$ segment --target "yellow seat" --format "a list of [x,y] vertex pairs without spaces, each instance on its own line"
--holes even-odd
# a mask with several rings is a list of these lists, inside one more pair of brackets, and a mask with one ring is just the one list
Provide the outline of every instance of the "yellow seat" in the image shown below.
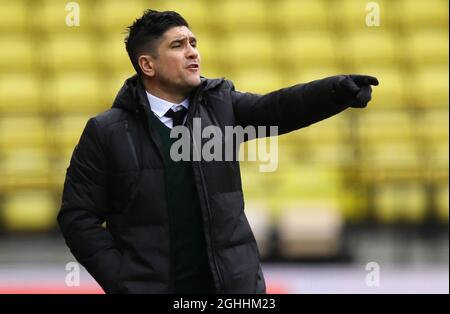
[[39,147],[44,145],[47,143],[46,128],[46,124],[45,120],[37,116],[15,116],[11,117],[0,117],[0,148],[2,149],[19,148],[23,146]]
[[225,66],[234,69],[240,70],[251,67],[255,67],[268,68],[274,65],[275,57],[275,50],[270,36],[264,33],[238,33],[227,38],[222,41],[221,62]]
[[248,31],[263,30],[267,30],[267,8],[264,1],[254,0],[226,0],[216,3],[211,9],[209,18],[211,19],[215,29],[232,33],[244,30]]
[[448,107],[446,108],[439,108],[427,110],[419,118],[417,127],[420,133],[420,136],[424,138],[428,142],[443,140],[448,140],[449,136],[449,111]]
[[408,52],[405,57],[413,66],[436,65],[448,66],[448,62],[449,52],[448,48],[449,42],[448,35],[448,30],[423,30],[421,31],[417,31],[413,33],[406,38],[406,42],[404,46],[402,44],[402,50]]
[[[133,24],[136,19],[141,17],[146,9],[149,9],[149,4],[145,1],[138,1],[126,2],[119,0],[102,0],[97,3],[96,9],[97,11],[97,24],[101,30],[101,31],[112,34],[123,34],[127,27]],[[102,17],[98,20],[98,16]]]
[[417,143],[412,141],[398,140],[393,140],[389,141],[377,141],[369,143],[365,143],[361,147],[361,166],[364,171],[369,173],[378,180],[393,179],[408,177],[416,177],[422,174],[423,168],[419,147]]
[[236,90],[243,92],[247,92],[263,94],[282,88],[283,86],[281,78],[278,74],[278,72],[271,69],[257,69],[249,69],[237,72],[228,78],[232,80],[234,83]]
[[348,116],[343,111],[342,113],[316,123],[300,130],[302,136],[306,137],[308,142],[313,146],[316,142],[327,143],[336,143],[347,138],[350,134],[350,121]]
[[207,29],[211,23],[209,13],[210,15],[210,7],[215,4],[206,1],[198,0],[183,1],[173,0],[165,0],[154,3],[151,8],[158,11],[174,11],[178,13],[185,18],[188,23],[191,30],[195,33],[199,31]]
[[300,1],[294,0],[283,0],[279,1],[271,1],[267,8],[271,11],[275,13],[270,17],[269,22],[275,29],[288,32],[295,30],[318,30],[320,29],[325,30],[330,26],[328,22],[328,14],[329,12],[327,6],[328,5],[325,1],[309,0],[304,0]]
[[39,113],[42,109],[41,84],[39,76],[33,73],[27,72],[14,72],[10,73],[0,73],[0,113],[4,114],[13,113]]
[[26,146],[28,147],[23,147],[4,150],[2,154],[3,155],[0,164],[0,168],[2,175],[2,180],[1,184],[3,189],[10,190],[17,188],[32,187],[46,187],[48,184],[48,179],[50,167],[50,159],[47,150],[43,147],[38,147]]
[[17,0],[19,1],[0,1],[0,33],[12,33],[23,32],[28,30],[28,26],[29,15],[26,14],[29,10],[29,2],[22,0],[23,1]]
[[416,132],[417,126],[414,117],[410,112],[400,109],[386,109],[370,108],[370,109],[358,115],[359,135],[364,143],[371,142],[379,142],[397,140],[401,141],[402,140],[410,141],[416,139],[417,131]]
[[311,146],[311,163],[321,163],[336,167],[348,165],[351,163],[353,158],[352,151],[341,142],[336,141],[322,142],[320,141]]
[[426,1],[418,0],[400,0],[396,2],[394,11],[398,12],[397,19],[401,27],[407,30],[412,30],[420,28],[425,29],[448,29],[448,1],[444,0],[430,0]]
[[334,76],[342,73],[341,69],[335,66],[323,66],[319,65],[306,65],[302,68],[298,68],[286,69],[282,73],[286,86],[289,86],[302,83],[307,83],[316,80],[322,79],[329,76]]
[[100,65],[109,71],[116,72],[123,72],[127,71],[131,73],[135,72],[130,59],[126,50],[124,40],[126,35],[120,34],[112,34],[114,35],[107,36],[99,41],[99,46],[102,52],[102,57],[98,61]]
[[281,60],[279,61],[289,69],[301,69],[305,67],[317,66],[321,66],[325,67],[330,66],[335,66],[337,61],[334,41],[331,35],[327,32],[305,32],[293,32],[282,36],[280,40],[277,40],[277,46],[280,50],[278,56]]
[[79,26],[70,26],[74,21],[75,8],[72,6],[68,6],[69,1],[51,0],[43,0],[33,7],[33,13],[29,15],[33,26],[33,29],[40,33],[49,34],[64,34],[68,35],[75,34],[85,34],[95,32],[96,28],[96,21],[99,20],[96,9],[96,2],[87,0],[79,0],[75,1],[79,9]]
[[448,67],[444,68],[440,66],[434,66],[432,67],[421,67],[417,68],[414,74],[410,79],[410,88],[409,90],[411,99],[419,106],[428,108],[439,107],[448,107],[449,103],[449,76]]
[[[306,203],[332,205],[333,208],[340,210],[340,194],[342,191],[339,180],[339,175],[336,169],[328,165],[325,167],[321,164],[312,164],[307,160],[299,160],[293,163],[286,163],[288,162],[279,163],[277,171],[269,173],[259,174],[267,178],[266,199],[276,220],[281,217],[285,209],[302,202]],[[280,160],[283,160],[284,156],[280,156]]]
[[318,164],[300,163],[293,164],[288,168],[284,168],[277,175],[279,180],[277,189],[275,192],[279,196],[285,198],[287,204],[292,201],[296,202],[299,200],[305,201],[328,200],[336,204],[339,200],[339,192],[341,188],[339,179],[339,175],[335,168]]
[[73,73],[63,73],[54,77],[53,79],[48,81],[46,88],[46,100],[51,107],[51,109],[57,112],[70,113],[95,113],[102,109],[105,105],[103,102],[104,93],[101,87],[101,83],[97,74],[80,72],[80,73],[75,72]]
[[88,35],[61,35],[50,37],[50,39],[41,45],[41,58],[45,66],[52,72],[62,70],[67,71],[76,70],[81,71],[90,70],[94,70],[98,67],[97,56],[98,51],[96,48],[95,41]]
[[9,231],[49,231],[55,227],[58,205],[54,196],[52,193],[46,190],[25,190],[11,193],[7,195],[5,201],[2,213],[2,220],[6,229]]
[[52,137],[51,142],[56,148],[60,149],[73,148],[78,142],[84,128],[87,122],[90,117],[89,115],[64,115],[56,119],[50,125],[49,130]]
[[119,91],[127,79],[135,74],[134,68],[133,70],[122,71],[112,72],[108,73],[107,77],[103,77],[101,82],[102,84],[102,88],[103,108],[107,109],[112,106],[113,102]]
[[341,62],[347,66],[361,67],[370,65],[371,66],[389,66],[394,64],[397,60],[395,39],[391,33],[378,30],[370,30],[351,33],[345,36],[342,40],[338,42],[338,46],[339,58]]
[[[221,51],[220,46],[222,39],[203,31],[201,32],[196,32],[194,33],[197,39],[197,48],[200,54],[201,61],[200,72],[201,70],[201,75],[209,77],[220,77],[224,74],[220,72],[224,66],[222,62],[224,58],[220,58]],[[206,75],[203,73],[208,73]]]
[[409,183],[405,182],[403,183],[385,183],[377,187],[375,198],[375,213],[376,219],[382,223],[397,223],[401,222],[406,223],[421,223],[426,215],[427,205],[427,198],[423,184],[411,182]]
[[446,138],[433,141],[427,144],[428,152],[426,161],[427,163],[427,168],[430,172],[433,177],[438,178],[443,178],[447,177],[448,181],[449,159],[449,141],[448,137]]
[[0,38],[0,46],[3,49],[0,49],[0,72],[13,71],[33,71],[36,66],[35,50],[35,46],[32,42],[30,37],[26,36],[8,35],[2,35]]

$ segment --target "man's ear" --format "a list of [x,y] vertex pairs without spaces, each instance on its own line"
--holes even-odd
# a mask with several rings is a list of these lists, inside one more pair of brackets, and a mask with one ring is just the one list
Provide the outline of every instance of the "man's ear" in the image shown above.
[[141,70],[145,75],[151,77],[155,76],[154,59],[152,56],[148,55],[140,55],[138,58],[138,63]]

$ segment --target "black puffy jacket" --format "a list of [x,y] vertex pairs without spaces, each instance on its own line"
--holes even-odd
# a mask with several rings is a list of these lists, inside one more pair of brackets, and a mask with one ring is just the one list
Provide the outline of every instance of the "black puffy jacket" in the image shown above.
[[[107,293],[169,293],[173,291],[171,274],[169,222],[165,193],[163,160],[159,151],[160,144],[152,131],[151,120],[147,118],[150,111],[148,100],[141,82],[136,75],[127,80],[115,99],[112,108],[89,120],[74,151],[67,171],[58,222],[68,246],[75,257],[88,271]],[[265,293],[265,282],[261,269],[257,245],[244,212],[244,202],[238,161],[205,161],[192,162],[202,213],[207,251],[217,293]],[[186,124],[191,127],[194,117],[200,117],[202,129],[210,125],[219,126],[224,133],[225,126],[278,126],[279,135],[301,128],[331,116],[345,109],[348,105],[337,103],[333,96],[333,87],[340,76],[335,76],[287,88],[264,95],[236,92],[231,82],[223,79],[202,79],[202,83],[192,94]]]

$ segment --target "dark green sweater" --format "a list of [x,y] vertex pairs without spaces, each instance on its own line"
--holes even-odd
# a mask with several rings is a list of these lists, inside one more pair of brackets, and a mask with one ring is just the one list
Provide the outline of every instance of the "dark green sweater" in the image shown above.
[[162,156],[164,160],[166,172],[166,187],[168,202],[170,220],[171,254],[175,288],[175,293],[210,293],[214,292],[213,284],[209,266],[205,243],[201,211],[193,174],[192,163],[187,161],[181,161],[175,162],[170,157],[170,146],[178,139],[170,138],[170,128],[166,127],[154,114],[150,114],[153,120],[153,129],[160,138],[162,146]]

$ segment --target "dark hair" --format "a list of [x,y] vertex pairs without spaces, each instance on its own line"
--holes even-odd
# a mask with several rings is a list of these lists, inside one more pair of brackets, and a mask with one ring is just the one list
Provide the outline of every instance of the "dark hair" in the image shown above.
[[184,26],[189,27],[187,21],[179,14],[173,11],[166,11],[160,12],[149,9],[144,12],[142,17],[135,20],[133,24],[127,28],[128,34],[125,39],[125,43],[126,49],[133,66],[138,74],[140,74],[141,70],[138,63],[138,59],[139,55],[145,52],[157,57],[156,43],[163,35],[166,31],[173,27],[180,26]]

